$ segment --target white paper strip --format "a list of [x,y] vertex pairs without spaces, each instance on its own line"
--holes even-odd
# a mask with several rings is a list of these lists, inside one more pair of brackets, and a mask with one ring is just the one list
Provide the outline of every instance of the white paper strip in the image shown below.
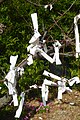
[[44,106],[46,106],[46,104],[45,97],[42,97],[42,101]]
[[24,73],[24,68],[22,67],[17,67],[17,69],[16,69],[18,73],[18,75],[22,76]]
[[45,93],[45,101],[48,101],[48,92],[49,94],[48,86],[46,86]]
[[32,21],[34,29],[34,33],[36,31],[38,31],[38,24],[37,13],[32,13],[34,14],[31,14]]
[[33,43],[41,36],[39,32],[36,32],[32,37],[29,42],[29,43]]
[[52,81],[50,81],[46,79],[45,78],[43,84],[47,85],[51,85]]
[[43,49],[37,48],[37,51],[40,52],[41,55],[50,62],[53,63],[53,59],[42,50]]
[[50,7],[50,11],[51,11],[53,7],[52,8],[52,4],[48,4],[50,5],[45,5],[44,7],[46,10],[49,6]]
[[75,82],[76,84],[80,83],[79,77],[73,77],[73,78],[68,80],[69,85],[72,86],[73,86]]
[[46,101],[48,101],[48,95],[49,89],[48,91],[48,86],[46,86],[43,82],[42,86],[42,90],[41,88],[42,92],[42,100],[45,107],[46,105]]
[[32,15],[31,13],[31,16],[33,24],[34,30],[34,34],[29,42],[29,43],[33,43],[41,36],[39,32],[38,31],[38,26],[37,13],[33,13]]
[[17,95],[15,92],[12,96],[13,96],[13,100],[14,106],[18,106],[18,102]]
[[9,82],[8,83],[4,82],[4,84],[8,87],[9,93],[9,95],[12,95],[13,99],[14,106],[18,106],[18,102],[17,95],[15,87],[15,85]]
[[30,86],[30,88],[34,88],[35,89],[39,87],[35,84],[35,85]]
[[45,9],[48,8],[48,5],[45,5],[44,7]]
[[78,24],[77,23],[80,18],[80,14],[74,17],[74,23],[75,27],[74,25],[75,34],[76,44],[76,58],[78,58],[80,54],[80,44],[79,37]]
[[53,7],[51,3],[49,6],[50,6],[50,11],[51,11]]
[[8,82],[9,83],[4,82],[4,84],[7,86],[9,94],[10,95],[14,94],[13,93],[13,89],[12,84]]
[[58,81],[58,87],[59,85],[58,90],[58,98],[57,96],[58,100],[62,99],[62,86],[61,88],[62,82],[60,81]]
[[68,87],[66,87],[66,91],[71,92],[73,91]]
[[62,99],[62,93],[64,93],[66,91],[72,92],[72,90],[68,87],[66,87],[66,79],[64,79],[66,78],[62,79],[62,81],[58,81],[58,100],[61,99]]
[[75,77],[76,84],[79,84],[80,82],[80,81],[79,77]]
[[13,84],[15,79],[15,70],[10,70],[7,74],[5,78],[10,82]]
[[33,60],[32,55],[29,54],[27,60],[28,61],[27,64],[29,65],[33,64]]
[[52,86],[50,85],[57,86],[57,84],[56,83],[46,79],[45,78],[43,84],[47,85],[48,86]]
[[43,75],[53,78],[57,80],[62,80],[62,78],[60,78],[60,77],[49,72],[45,70],[44,69]]
[[63,94],[66,90],[67,91],[66,83],[66,79],[64,77],[61,82],[60,80],[61,83],[62,91]]
[[35,45],[31,44],[27,47],[27,51],[29,52],[32,47],[33,49],[33,46]]
[[32,48],[30,48],[30,54],[32,54],[33,56],[37,53],[36,52],[38,46],[36,45]]
[[27,47],[29,48],[27,48],[30,52],[30,54],[34,55],[38,52],[46,59],[50,62],[53,63],[53,59],[49,56],[41,49],[39,48],[40,46],[36,44],[37,45],[31,45]]
[[9,95],[12,95],[14,104],[14,106],[18,106],[18,103],[16,89],[16,78],[15,80],[16,73],[15,66],[18,56],[18,55],[14,56],[10,56],[10,61],[11,65],[10,66],[10,70],[6,76],[5,79],[7,79],[7,83],[5,80],[4,84],[8,87],[9,93]]
[[13,56],[11,54],[10,59],[10,64],[11,62],[10,70],[12,70],[15,66],[18,56],[19,55]]
[[61,47],[61,43],[60,45],[59,41],[57,41],[53,44],[55,52],[55,53],[53,57],[53,62],[56,62],[56,65],[60,65],[61,63],[60,59],[59,58],[59,48]]
[[21,96],[21,99],[19,107],[16,112],[15,117],[15,118],[19,118],[21,114],[24,102],[25,93],[23,91],[20,96]]
[[42,84],[42,97],[45,97],[45,84]]
[[9,93],[9,95],[13,95],[14,90],[16,86],[15,74],[15,70],[10,70],[6,76],[5,79],[9,80],[8,81],[3,83],[8,87]]
[[57,84],[49,80],[45,79],[44,80],[44,81],[42,85],[42,90],[41,88],[42,92],[42,100],[45,107],[46,105],[46,101],[48,101],[48,92],[49,94],[48,86],[54,85],[52,86],[57,86]]

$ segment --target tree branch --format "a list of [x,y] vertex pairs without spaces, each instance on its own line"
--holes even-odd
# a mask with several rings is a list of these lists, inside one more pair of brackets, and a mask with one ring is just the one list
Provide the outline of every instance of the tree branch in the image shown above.
[[[60,17],[56,22],[57,24],[61,19],[72,7],[76,1],[77,0],[74,0],[72,4],[70,6]],[[48,32],[53,28],[55,24],[51,25],[51,26],[48,30]]]

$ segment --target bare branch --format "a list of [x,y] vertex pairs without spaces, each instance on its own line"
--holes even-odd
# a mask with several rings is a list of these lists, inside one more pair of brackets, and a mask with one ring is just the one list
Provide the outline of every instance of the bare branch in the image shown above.
[[[76,0],[74,0],[72,4],[70,6],[60,17],[56,22],[57,24],[65,14],[71,9],[74,4],[75,4]],[[51,25],[51,26],[48,30],[48,32],[53,28],[55,24]]]
[[[38,3],[33,2],[30,0],[26,0],[26,1],[35,6],[42,7],[46,6],[45,5]],[[53,5],[57,0],[53,0],[50,4],[49,2],[48,5],[51,4]]]

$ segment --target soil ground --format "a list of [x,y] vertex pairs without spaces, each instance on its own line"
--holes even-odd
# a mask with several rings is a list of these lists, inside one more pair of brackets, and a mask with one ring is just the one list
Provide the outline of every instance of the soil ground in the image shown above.
[[[49,94],[49,99],[47,105],[48,108],[46,108],[46,112],[44,111],[44,107],[41,107],[43,108],[41,111],[41,109],[37,112],[34,112],[40,107],[41,99],[41,98],[34,99],[34,98],[26,102],[26,100],[23,108],[23,111],[20,118],[19,119],[15,119],[14,116],[15,116],[15,112],[17,108],[15,110],[14,106],[13,106],[8,105],[6,109],[4,109],[0,110],[0,120],[80,120],[80,91],[78,90],[73,90],[72,93],[64,93],[63,96],[63,100],[62,102],[58,102],[56,98],[57,97],[55,97],[51,94]],[[11,108],[12,107],[12,110]]]
[[[73,92],[71,93],[67,93],[63,94],[63,101],[59,103],[57,100],[58,99],[56,99],[49,101],[50,102],[46,105],[50,107],[48,108],[50,108],[48,112],[47,111],[42,113],[38,113],[34,114],[35,115],[31,118],[29,119],[32,120],[80,120],[80,91],[73,90]],[[32,105],[37,106],[39,105],[38,101],[32,100],[34,101],[32,101],[28,104]]]

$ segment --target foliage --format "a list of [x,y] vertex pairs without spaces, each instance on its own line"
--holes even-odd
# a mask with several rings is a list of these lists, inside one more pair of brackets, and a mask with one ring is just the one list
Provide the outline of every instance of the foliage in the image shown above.
[[36,59],[38,60],[34,60],[34,62],[31,66],[27,66],[25,70],[25,72],[21,79],[19,81],[20,86],[21,84],[21,89],[25,89],[31,85],[35,83],[35,84],[42,85],[39,83],[42,83],[44,78],[44,76],[42,76],[43,71],[44,69],[48,69],[48,62],[47,64],[45,60]]
[[[48,41],[58,40],[62,40],[62,43],[65,39],[65,35],[66,36],[75,42],[74,35],[74,27],[73,22],[74,18],[80,11],[80,2],[79,0],[73,1],[75,0],[38,0],[40,1],[35,0],[31,0],[32,3],[28,2],[27,0],[3,0],[5,1],[1,4],[0,5],[0,23],[3,23],[6,27],[3,34],[0,35],[0,79],[3,79],[8,72],[9,70],[10,62],[9,64],[9,59],[11,55],[17,55],[17,53],[19,57],[18,58],[17,64],[21,62],[23,59],[27,57],[27,49],[26,49],[29,44],[29,41],[31,37],[33,34],[33,27],[31,19],[31,14],[37,11],[38,15],[39,31],[43,36],[44,32],[44,31],[48,31],[47,34],[48,35],[44,38],[47,40],[47,45],[51,46],[50,45],[53,43],[48,43]],[[35,59],[33,65],[29,66],[26,67],[24,75],[22,76],[18,82],[21,89],[22,90],[26,90],[29,86],[30,85],[35,84],[35,83],[40,85],[43,82],[44,76],[42,76],[42,74],[44,69],[49,70],[49,62],[46,61],[48,60],[42,59],[37,59],[36,61]],[[71,57],[67,56],[65,60],[61,61],[65,63],[67,58],[67,62],[68,65],[62,67],[65,67],[71,75],[71,77],[75,76],[79,76],[80,78],[80,59],[79,57],[76,61],[75,57]],[[0,85],[3,89],[0,90],[0,97],[6,93],[7,89],[4,85],[0,83]],[[65,48],[66,53],[67,51],[71,52],[71,49],[74,53],[75,49],[75,46],[70,46]],[[53,8],[50,12],[49,6],[46,10],[43,5],[50,4],[48,3],[52,3],[53,4]],[[41,109],[37,112],[46,112],[46,110],[50,111],[48,107],[41,107]],[[11,106],[10,109],[7,106],[5,109],[7,111],[6,113],[11,111]],[[69,78],[69,73],[68,76],[65,74],[63,75],[68,78]],[[28,108],[29,112],[32,108],[32,106],[30,110],[30,105]],[[70,7],[73,2],[75,2],[71,8]],[[4,109],[1,111],[4,113]],[[35,6],[33,3],[36,3]],[[64,59],[64,56],[61,58]],[[76,87],[79,88],[79,86]],[[56,22],[57,24],[54,23]]]
[[42,102],[40,105],[36,110],[36,112],[41,113],[45,112],[49,112],[50,108],[49,106],[44,106]]
[[[16,55],[18,54],[19,56],[17,64],[22,60],[27,57],[27,51],[26,49],[29,44],[28,42],[33,34],[33,27],[31,19],[31,14],[37,11],[38,15],[39,30],[42,36],[44,33],[44,31],[48,31],[47,35],[45,39],[51,41],[56,39],[64,41],[66,35],[70,38],[74,40],[75,43],[74,37],[73,22],[75,15],[79,14],[80,6],[80,2],[77,0],[75,2],[71,8],[70,7],[74,0],[70,1],[71,0],[54,0],[54,2],[51,1],[53,0],[38,0],[40,1],[32,0],[34,1],[31,0],[32,4],[30,4],[31,3],[26,1],[28,0],[5,0],[0,6],[0,23],[3,23],[6,27],[3,34],[1,35],[0,36],[0,79],[2,79],[4,78],[6,73],[9,71],[9,67],[10,65],[9,61],[10,55]],[[49,69],[48,65],[50,64],[45,60],[36,59],[38,60],[34,60],[34,64],[25,68],[25,73],[19,81],[19,85],[22,87],[20,88],[24,90],[28,87],[25,86],[28,86],[32,84],[37,83],[39,84],[42,83],[43,79],[42,73],[44,69]],[[76,62],[75,58],[73,58],[67,57],[70,64],[69,68],[66,67],[66,69],[70,70],[71,74],[71,77],[78,75],[80,78],[80,69],[79,65],[80,61],[80,57]],[[44,5],[48,4],[50,3],[54,3],[53,5],[53,9],[50,11],[48,7],[45,11],[43,4]],[[75,45],[73,48],[70,46],[71,49],[67,48],[65,48],[71,50],[75,51]],[[48,43],[47,41],[47,45],[49,45],[52,43]],[[56,24],[55,25],[55,20],[58,23]],[[36,3],[36,5],[35,5],[32,3]]]
[[[57,39],[62,40],[60,39],[64,39],[64,33],[67,34],[69,33],[71,28],[71,24],[73,24],[73,17],[79,13],[79,3],[77,0],[75,3],[69,11],[62,17],[60,16],[68,9],[73,2],[74,1],[66,1],[61,0],[56,2],[57,1],[54,1],[53,8],[50,12],[49,7],[46,11],[42,5],[41,7],[35,6],[24,0],[14,0],[16,1],[10,0],[12,1],[6,0],[8,1],[4,1],[3,4],[0,5],[0,23],[2,23],[7,26],[4,32],[0,37],[0,59],[0,76],[1,80],[3,75],[3,77],[5,76],[2,71],[4,71],[7,73],[9,69],[9,59],[10,55],[14,55],[19,54],[18,63],[27,56],[27,51],[26,49],[28,45],[28,43],[30,39],[33,34],[33,28],[31,18],[31,13],[36,12],[38,13],[38,17],[39,29],[40,32],[43,36],[44,30],[47,30],[48,32],[47,36],[50,37],[50,40]],[[33,83],[38,81],[41,77],[41,74],[44,68],[44,62],[36,60],[35,60],[33,65],[26,68],[25,74],[22,79],[23,79],[24,83],[26,84],[33,81]],[[77,70],[78,65],[75,60],[74,61],[74,71],[72,66],[72,68],[71,69],[70,67],[72,76],[74,76]],[[61,30],[60,30],[58,26],[57,27],[54,23],[54,20],[59,20],[58,25],[60,25],[64,32],[63,34]],[[52,1],[48,0],[50,1],[44,1],[40,0],[40,4],[45,5],[50,2]],[[73,28],[72,31],[69,36],[70,37],[74,37],[73,33],[74,35]],[[54,24],[54,25],[50,31],[49,28],[53,25]],[[24,87],[23,82],[20,82],[22,85]],[[38,4],[36,1],[32,1],[34,4],[35,2]],[[77,65],[75,68],[76,63]],[[78,5],[78,9],[77,7]],[[27,79],[26,78],[27,75]],[[60,18],[61,17],[61,20]],[[27,83],[26,82],[27,80]]]

